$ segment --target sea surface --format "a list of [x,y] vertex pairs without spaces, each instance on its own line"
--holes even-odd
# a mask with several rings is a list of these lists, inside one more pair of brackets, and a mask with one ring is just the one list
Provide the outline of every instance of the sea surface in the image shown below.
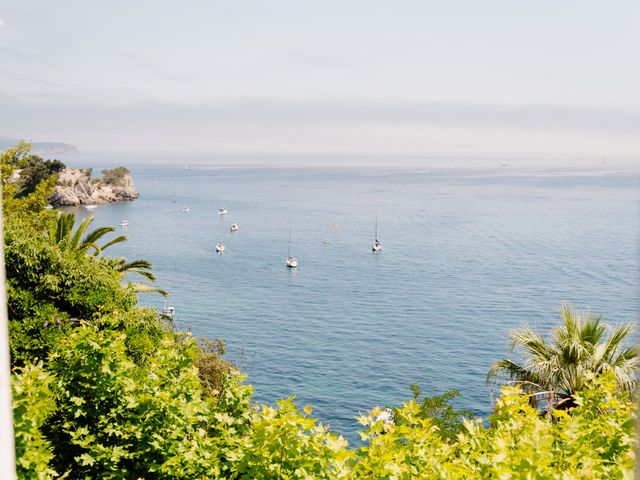
[[[354,418],[377,405],[397,405],[411,397],[409,385],[417,382],[428,396],[456,388],[463,394],[457,404],[485,418],[492,411],[492,389],[484,384],[489,365],[508,354],[508,332],[526,322],[547,332],[558,320],[562,302],[601,313],[611,323],[636,321],[638,315],[639,271],[638,253],[640,176],[636,170],[610,169],[605,166],[582,169],[500,167],[352,168],[185,167],[178,159],[173,166],[129,166],[141,197],[135,201],[97,207],[95,225],[117,225],[126,218],[128,242],[108,249],[109,254],[152,261],[161,287],[170,290],[169,305],[176,307],[178,325],[198,335],[225,339],[229,357],[247,372],[259,403],[295,395],[300,406],[312,404],[315,415],[354,442],[358,425]],[[290,251],[300,260],[298,269],[285,268],[291,230]],[[141,302],[162,309],[162,297],[145,295]],[[382,253],[371,253],[376,220]],[[224,254],[214,252],[218,240],[227,245]],[[220,206],[229,209],[226,217],[217,214]],[[229,232],[232,221],[239,224],[238,232]]]

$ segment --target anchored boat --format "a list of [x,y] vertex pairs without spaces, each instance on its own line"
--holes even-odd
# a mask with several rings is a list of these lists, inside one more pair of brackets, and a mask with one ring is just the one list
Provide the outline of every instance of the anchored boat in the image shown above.
[[377,227],[378,223],[376,217],[375,230],[375,240],[372,246],[372,251],[375,252],[380,252],[382,248],[382,246],[378,239]]
[[291,230],[290,228],[289,234],[289,238],[288,249],[286,265],[289,268],[295,268],[298,266],[298,262],[296,258],[291,256],[290,252],[291,240]]

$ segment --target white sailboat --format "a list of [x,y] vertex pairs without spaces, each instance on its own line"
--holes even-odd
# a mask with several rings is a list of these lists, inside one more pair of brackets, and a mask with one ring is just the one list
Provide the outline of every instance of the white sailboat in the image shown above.
[[163,308],[162,313],[167,316],[171,318],[173,321],[173,319],[175,315],[175,308],[172,306],[167,306],[167,304],[166,299],[165,299]]
[[224,207],[220,208],[219,207],[218,214],[221,215],[226,215],[227,213],[227,209]]
[[372,251],[375,252],[380,252],[382,248],[382,246],[378,239],[377,225],[378,223],[376,217],[375,230],[375,240],[372,246]]
[[291,230],[290,228],[289,234],[289,238],[288,249],[286,265],[289,268],[295,268],[298,266],[298,262],[296,258],[291,256],[290,254],[291,238]]
[[121,219],[120,226],[123,227],[127,227],[129,224],[128,220],[124,219],[122,221]]
[[218,244],[216,246],[216,252],[221,253],[223,253],[225,251],[225,247],[223,243],[222,245],[222,242],[218,242]]
[[230,231],[233,232],[237,231],[239,227],[237,223],[233,223],[230,228]]

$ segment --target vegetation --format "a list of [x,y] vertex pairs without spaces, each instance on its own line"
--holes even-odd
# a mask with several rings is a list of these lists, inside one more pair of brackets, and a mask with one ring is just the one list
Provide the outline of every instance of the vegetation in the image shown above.
[[[127,272],[138,272],[152,281],[149,262],[107,258],[98,243],[106,234],[88,232],[90,221],[77,227],[70,219],[44,210],[49,180],[43,180],[32,192],[22,196],[12,185],[4,190],[6,260],[13,376],[14,414],[19,478],[174,479],[287,479],[540,478],[631,478],[636,444],[634,434],[635,406],[616,369],[621,353],[604,355],[598,323],[587,336],[580,320],[575,327],[608,362],[597,368],[571,369],[582,376],[572,394],[572,408],[543,415],[531,403],[532,393],[528,384],[504,387],[488,426],[451,406],[455,391],[429,398],[414,386],[414,399],[394,410],[393,422],[383,422],[378,408],[360,418],[362,445],[355,448],[313,418],[310,405],[299,410],[293,397],[280,401],[274,406],[254,405],[247,379],[223,358],[225,345],[173,330],[156,311],[138,306],[135,285],[125,279]],[[11,171],[13,159],[28,156],[28,150],[20,146],[0,156],[3,174]]]
[[127,240],[122,234],[101,247],[97,245],[98,240],[106,235],[115,231],[114,227],[101,227],[88,233],[83,239],[82,237],[94,219],[94,216],[89,216],[84,219],[74,232],[76,218],[74,214],[70,213],[65,214],[63,213],[58,216],[57,220],[48,233],[49,240],[57,244],[63,250],[69,252],[73,252],[77,254],[86,254],[93,248],[93,254],[97,255],[110,246]]
[[120,186],[124,186],[124,179],[130,172],[127,168],[123,167],[116,167],[112,169],[102,169],[102,181],[106,184]]
[[640,349],[638,345],[625,346],[624,343],[632,329],[631,325],[616,326],[606,339],[607,326],[601,323],[601,315],[595,316],[587,311],[581,312],[573,310],[565,304],[561,311],[564,324],[552,330],[552,343],[547,342],[541,334],[526,326],[512,333],[512,349],[521,350],[527,357],[522,365],[508,359],[498,360],[489,371],[487,380],[491,381],[503,375],[520,383],[523,389],[532,393],[532,399],[538,403],[543,402],[547,408],[569,408],[575,406],[575,394],[582,390],[589,373],[600,374],[609,370],[613,372],[619,388],[629,391],[634,389],[638,370],[640,366]]
[[445,391],[442,395],[428,396],[424,396],[418,384],[411,384],[411,388],[413,395],[413,399],[419,406],[418,417],[425,419],[431,419],[432,424],[437,427],[440,434],[447,440],[455,440],[458,434],[464,431],[464,421],[473,419],[473,415],[471,411],[464,409],[456,409],[452,402],[455,398],[460,397],[460,392],[456,390],[451,390]]
[[[57,173],[66,168],[64,163],[59,160],[44,160],[41,156],[29,154],[30,144],[21,141],[16,147],[9,149],[3,154],[2,171],[3,181],[11,179],[14,185],[12,193],[17,197],[24,197],[34,192],[38,186],[43,182],[51,186],[54,184]],[[14,171],[18,173],[17,179],[12,179],[12,175]]]

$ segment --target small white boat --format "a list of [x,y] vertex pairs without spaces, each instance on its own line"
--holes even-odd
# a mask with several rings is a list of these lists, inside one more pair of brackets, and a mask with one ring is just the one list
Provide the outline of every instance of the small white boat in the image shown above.
[[508,165],[508,163],[504,162],[502,162],[501,165],[503,167],[507,167]]
[[128,220],[125,219],[120,222],[120,226],[125,227],[129,225],[129,224]]
[[227,209],[223,207],[221,208],[219,208],[218,213],[220,215],[226,215],[227,213]]
[[188,208],[190,207],[184,207],[182,210],[183,213],[188,213],[190,209]]
[[93,210],[97,208],[97,205],[93,204],[88,204],[84,206],[85,208],[85,209],[89,210]]
[[51,205],[49,204],[44,207],[46,211],[47,210],[52,210],[54,207]]
[[377,230],[377,220],[376,218],[375,231],[375,240],[372,246],[372,251],[375,252],[380,252],[382,248],[382,246],[378,239]]
[[329,240],[324,240],[323,239],[322,244],[327,245],[331,244],[331,241]]
[[295,268],[298,266],[298,262],[296,258],[294,257],[288,257],[286,264],[288,268]]
[[225,251],[225,246],[221,242],[217,242],[219,243],[216,246],[216,252],[221,253]]
[[233,223],[230,228],[230,231],[233,232],[237,231],[239,227],[237,223]]
[[162,314],[167,316],[170,317],[173,321],[173,319],[175,315],[175,308],[171,306],[167,306],[167,302],[165,298]]
[[286,266],[289,268],[295,268],[298,266],[298,262],[296,258],[291,256],[290,254],[291,238],[291,230],[290,228],[289,235],[289,240],[287,256]]

